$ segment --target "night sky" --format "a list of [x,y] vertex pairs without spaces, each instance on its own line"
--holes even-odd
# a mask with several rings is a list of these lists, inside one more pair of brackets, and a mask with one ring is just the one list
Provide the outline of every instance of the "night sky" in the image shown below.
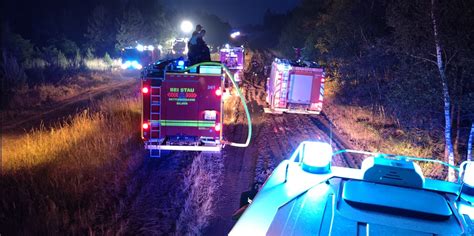
[[163,4],[168,7],[186,11],[183,7],[187,8],[191,11],[201,11],[217,15],[224,21],[228,22],[234,26],[240,26],[248,24],[258,24],[262,23],[264,14],[267,8],[278,13],[283,13],[297,6],[302,0],[162,0]]

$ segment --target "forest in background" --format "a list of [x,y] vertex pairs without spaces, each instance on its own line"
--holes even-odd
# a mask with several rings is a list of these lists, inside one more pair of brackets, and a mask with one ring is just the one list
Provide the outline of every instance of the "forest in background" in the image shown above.
[[[268,11],[264,14],[264,25],[243,27],[249,47],[257,49],[269,48],[288,58],[294,57],[294,47],[302,48],[305,59],[316,61],[326,68],[328,79],[338,85],[334,89],[339,103],[363,107],[372,111],[375,115],[394,119],[399,127],[426,135],[434,142],[444,141],[445,119],[442,82],[437,59],[431,12],[432,0],[377,0],[367,1],[333,0],[304,0],[299,7],[285,14],[278,14]],[[163,43],[167,38],[181,36],[177,26],[184,16],[197,19],[209,29],[207,39],[210,44],[221,45],[227,41],[231,26],[215,16],[199,12],[193,13],[167,9],[159,1],[141,0],[134,1],[88,0],[79,2],[54,0],[42,1],[21,0],[13,2],[2,2],[1,66],[2,90],[2,106],[8,104],[10,96],[21,88],[47,83],[59,83],[65,77],[85,70],[86,60],[100,58],[106,63],[113,63],[111,58],[117,56],[117,49],[139,40],[146,43]],[[442,47],[441,56],[444,67],[449,106],[452,143],[458,161],[462,160],[466,153],[470,129],[474,116],[474,67],[474,3],[468,0],[450,1],[434,1],[436,6],[435,14],[439,28],[439,43]],[[418,145],[431,145],[429,141],[421,138]]]
[[110,67],[114,63],[112,59],[120,56],[119,51],[123,47],[134,46],[138,43],[155,45],[164,44],[171,39],[190,36],[180,32],[179,25],[183,19],[190,19],[205,25],[209,32],[206,36],[206,41],[211,45],[222,45],[227,42],[231,26],[216,16],[199,11],[190,12],[166,8],[158,1],[147,0],[127,1],[114,1],[110,0],[92,1],[68,1],[50,0],[42,1],[20,0],[18,1],[3,1],[1,9],[0,67],[2,102],[2,108],[10,103],[12,95],[19,90],[42,84],[57,84],[64,81],[64,78],[95,68],[101,69]]
[[[457,162],[465,160],[469,134],[474,120],[474,42],[474,2],[467,0],[454,1],[420,0],[376,0],[369,1],[355,0],[304,0],[301,5],[291,12],[283,15],[268,14],[265,19],[265,28],[272,29],[272,33],[280,36],[270,43],[286,57],[294,57],[294,48],[303,48],[304,59],[316,61],[325,67],[329,80],[334,81],[336,85],[337,101],[343,104],[359,106],[369,109],[376,115],[396,119],[397,126],[428,136],[435,142],[444,141],[445,119],[442,82],[439,71],[431,11],[433,2],[435,7],[433,16],[437,19],[439,44],[441,48],[441,59],[444,65],[447,86],[449,94],[451,126],[451,135]],[[418,145],[425,146],[431,144],[420,138]]]

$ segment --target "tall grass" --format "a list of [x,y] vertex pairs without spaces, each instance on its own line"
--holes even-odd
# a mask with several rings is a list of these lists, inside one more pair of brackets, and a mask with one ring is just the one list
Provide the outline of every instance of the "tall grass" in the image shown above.
[[90,92],[92,90],[101,86],[106,86],[112,81],[123,76],[119,73],[111,72],[107,73],[101,72],[82,72],[64,78],[60,83],[53,84],[49,83],[44,83],[33,85],[24,85],[10,90],[11,94],[2,94],[1,96],[8,96],[8,100],[3,102],[4,108],[1,112],[11,112],[16,113],[13,115],[19,115],[19,113],[26,113],[33,109],[48,109],[52,104],[64,102],[66,100],[82,93]]
[[[418,157],[430,157],[442,160],[443,143],[438,140],[433,139],[430,134],[417,129],[407,130],[400,126],[398,121],[394,118],[381,113],[374,113],[373,110],[362,107],[341,104],[332,95],[338,89],[329,83],[328,90],[330,93],[326,98],[325,104],[323,109],[334,125],[333,129],[337,129],[338,132],[343,134],[350,142],[353,148],[361,150]],[[445,178],[446,171],[442,166],[424,163],[420,163],[426,177],[441,179]]]
[[95,105],[96,113],[86,110],[60,125],[51,129],[40,128],[21,135],[2,137],[2,173],[0,177],[0,234],[71,234],[106,233],[113,229],[115,213],[114,206],[127,174],[141,163],[141,158],[136,151],[139,146],[138,130],[140,117],[138,99],[110,98]]
[[184,201],[183,209],[176,223],[176,233],[179,235],[202,235],[203,230],[208,226],[211,218],[215,215],[214,211],[216,203],[218,199],[217,192],[223,183],[222,177],[224,169],[223,159],[218,154],[205,153],[201,153],[195,157],[191,166],[184,176],[183,185],[183,191],[188,194]]
[[[334,123],[336,128],[350,140],[354,148],[371,151],[404,155],[422,157],[427,157],[443,161],[447,161],[444,157],[444,130],[441,125],[443,120],[435,111],[440,103],[433,100],[430,93],[420,94],[416,93],[416,86],[420,86],[419,82],[402,86],[388,86],[384,83],[396,83],[390,78],[381,77],[374,82],[354,80],[359,84],[348,85],[349,81],[345,81],[332,73],[326,81],[324,111]],[[419,162],[426,177],[441,179],[446,177],[447,169],[438,164]],[[431,84],[420,85],[428,92]],[[386,95],[383,91],[388,88],[391,95]],[[373,93],[373,89],[382,90]],[[457,164],[463,160],[456,159]],[[415,89],[409,91],[406,89]]]

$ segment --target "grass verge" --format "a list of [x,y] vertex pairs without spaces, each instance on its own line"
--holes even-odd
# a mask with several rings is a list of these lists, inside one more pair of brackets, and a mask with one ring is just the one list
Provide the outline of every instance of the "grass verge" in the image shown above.
[[[421,157],[431,157],[436,159],[443,160],[443,153],[444,149],[443,140],[439,139],[435,139],[432,137],[441,137],[442,134],[431,133],[417,129],[407,129],[402,127],[399,123],[396,118],[387,116],[383,111],[375,111],[362,107],[341,104],[330,91],[335,90],[334,86],[330,82],[327,87],[328,92],[323,109],[325,113],[334,125],[334,128],[345,137],[352,144],[354,149],[376,152]],[[426,177],[438,179],[445,179],[448,170],[437,164],[434,165],[430,163],[419,162]]]
[[215,216],[214,211],[218,196],[217,197],[217,192],[222,184],[222,178],[224,167],[223,159],[219,155],[205,152],[199,154],[195,157],[191,166],[184,176],[183,187],[183,192],[188,193],[184,201],[183,208],[176,223],[177,228],[175,232],[179,235],[201,235],[203,231],[209,224],[211,218]]
[[138,98],[108,98],[96,104],[94,108],[78,114],[68,121],[51,129],[40,128],[21,135],[2,137],[2,173],[0,177],[0,234],[10,235],[23,234],[71,234],[112,233],[114,223],[116,202],[130,170],[139,167],[141,158],[135,154],[140,142],[138,133],[140,118]]

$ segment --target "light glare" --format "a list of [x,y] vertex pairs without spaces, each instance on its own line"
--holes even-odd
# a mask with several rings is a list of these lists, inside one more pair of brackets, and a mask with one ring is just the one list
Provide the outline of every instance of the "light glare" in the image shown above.
[[240,32],[239,31],[235,31],[237,32],[233,32],[230,36],[232,36],[230,37],[234,39],[239,36],[240,36]]
[[221,88],[220,88],[216,90],[215,93],[217,96],[221,96],[222,94]]
[[307,167],[321,169],[321,170],[325,169],[331,165],[332,154],[332,150],[331,146],[327,143],[319,142],[306,142],[303,148],[303,165],[306,165]]
[[131,64],[132,67],[139,70],[142,69],[142,65],[139,63],[137,62],[139,61],[132,61]]
[[221,129],[221,124],[219,123],[215,125],[215,131],[220,131]]
[[466,165],[464,175],[463,182],[468,185],[472,187],[474,187],[474,162],[468,162]]
[[188,20],[184,20],[183,22],[182,20],[181,26],[181,30],[185,33],[189,33],[191,32],[193,28],[193,24],[189,21]]

